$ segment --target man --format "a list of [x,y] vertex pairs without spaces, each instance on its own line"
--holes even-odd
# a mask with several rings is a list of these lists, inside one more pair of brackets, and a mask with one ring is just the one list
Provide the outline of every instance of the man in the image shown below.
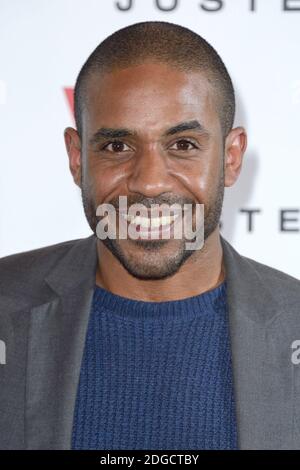
[[[6,362],[1,365],[0,410],[0,448],[7,449],[283,449],[300,447],[299,378],[296,343],[300,336],[299,304],[300,300],[300,282],[281,272],[239,255],[218,232],[224,189],[234,184],[240,174],[247,141],[244,127],[233,128],[235,105],[233,85],[225,66],[215,50],[202,38],[186,28],[166,22],[143,22],[121,29],[103,41],[90,56],[80,71],[75,88],[75,116],[77,129],[67,128],[64,134],[71,172],[75,182],[81,189],[85,213],[93,234],[85,239],[74,240],[3,258],[0,263],[1,289],[0,336],[6,347]],[[187,235],[175,238],[175,215],[160,217],[153,211],[153,204],[191,208],[192,225],[201,233],[195,209],[204,205],[204,243],[194,249],[187,249]],[[146,207],[146,214],[134,217],[121,208],[120,196],[125,197],[129,208],[138,203]],[[101,237],[100,223],[116,220],[115,236]],[[138,234],[137,238],[120,236],[121,229],[131,224]],[[119,217],[97,212],[103,204],[109,204]]]

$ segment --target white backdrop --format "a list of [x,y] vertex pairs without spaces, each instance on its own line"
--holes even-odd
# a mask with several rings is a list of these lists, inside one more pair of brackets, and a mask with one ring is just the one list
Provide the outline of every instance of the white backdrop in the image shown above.
[[[67,156],[64,146],[63,131],[66,126],[73,125],[73,120],[63,87],[72,87],[82,64],[95,47],[110,33],[131,23],[148,20],[164,20],[184,25],[199,33],[213,45],[222,57],[233,79],[237,97],[237,114],[235,124],[245,126],[248,133],[248,146],[240,179],[234,187],[226,189],[222,223],[222,233],[240,253],[300,278],[300,201],[299,197],[300,159],[300,0],[132,0],[0,0],[0,256],[86,236],[91,233],[83,212],[80,193],[69,172]],[[249,211],[254,211],[252,227],[249,232]],[[173,8],[162,12],[161,8]]]

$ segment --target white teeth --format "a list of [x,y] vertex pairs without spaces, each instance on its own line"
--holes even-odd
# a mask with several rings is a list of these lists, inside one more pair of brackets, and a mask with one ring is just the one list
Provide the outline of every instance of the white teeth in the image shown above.
[[160,226],[161,225],[163,225],[162,221],[163,217],[159,218],[160,217],[156,218],[152,218],[151,221],[151,226],[152,228],[156,228]]
[[145,228],[148,228],[150,225],[150,218],[146,217],[136,216],[137,217],[133,217],[132,223],[134,223],[136,225],[140,225]]
[[160,226],[170,225],[178,216],[178,214],[177,214],[170,216],[154,217],[150,218],[150,217],[135,216],[124,214],[122,214],[122,217],[126,220],[132,223],[132,224],[139,225],[144,228],[149,228],[151,223],[151,228],[157,228]]

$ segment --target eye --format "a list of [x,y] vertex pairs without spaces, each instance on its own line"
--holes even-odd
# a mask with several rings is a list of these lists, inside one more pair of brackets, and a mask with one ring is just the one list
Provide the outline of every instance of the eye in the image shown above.
[[121,153],[125,151],[131,150],[131,148],[123,142],[121,141],[116,140],[107,143],[103,146],[102,146],[101,150],[105,150],[114,153]]
[[179,139],[181,140],[177,140],[170,148],[174,150],[181,151],[185,151],[192,150],[199,147],[191,141],[186,139]]

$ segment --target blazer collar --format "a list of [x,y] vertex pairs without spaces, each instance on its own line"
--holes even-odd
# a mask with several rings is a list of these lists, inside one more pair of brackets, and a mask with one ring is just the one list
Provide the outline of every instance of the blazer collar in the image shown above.
[[80,284],[84,284],[86,287],[94,285],[97,265],[97,250],[96,246],[97,240],[96,236],[93,234],[88,237],[79,240],[72,245],[70,249],[54,268],[50,272],[45,278],[45,282],[51,287],[54,292],[61,296],[66,294],[70,290],[75,288]]

